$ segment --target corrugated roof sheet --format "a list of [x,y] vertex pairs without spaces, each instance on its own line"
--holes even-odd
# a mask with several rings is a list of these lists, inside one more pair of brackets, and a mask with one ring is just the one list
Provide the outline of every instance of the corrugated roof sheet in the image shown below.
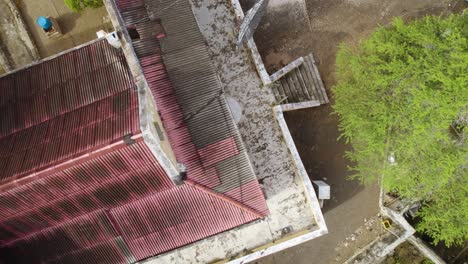
[[[157,103],[159,111],[177,160],[186,166],[188,178],[222,193],[242,192],[242,185],[254,181],[253,185],[261,192],[248,159],[237,129],[229,111],[224,97],[221,84],[208,54],[207,48],[192,11],[189,1],[179,1],[175,4],[168,0],[128,2],[130,1],[116,0],[126,27],[136,28],[142,38],[133,40],[133,46],[142,66],[145,77]],[[255,203],[259,207],[254,209],[264,213],[268,212],[263,196],[254,198],[260,200]],[[155,30],[148,32],[149,25],[154,25]],[[166,36],[162,38],[156,38],[162,31]],[[217,177],[212,176],[215,169]]]
[[[173,6],[170,1],[147,1],[121,0],[117,2],[126,23],[139,31],[140,39],[133,43],[150,88],[157,102],[162,120],[177,159],[186,165],[188,179],[185,185],[175,186],[158,163],[139,131],[137,93],[122,51],[115,50],[102,40],[0,79],[0,109],[6,111],[1,113],[0,144],[0,176],[0,255],[13,258],[16,263],[131,263],[196,241],[262,217],[268,213],[264,197],[254,175],[241,140],[223,98],[220,84],[209,58],[187,0]],[[148,17],[158,8],[164,8],[168,13],[158,19]],[[127,134],[133,134],[132,140],[122,140]],[[189,45],[177,42],[184,38]],[[65,62],[74,60],[73,67]],[[27,104],[35,106],[32,110],[27,108]]]
[[21,257],[13,262],[21,263],[23,258],[25,261],[31,258],[38,262],[47,262],[74,251],[78,251],[89,248],[112,239],[118,236],[118,234],[104,211],[95,211],[95,212],[76,218],[66,223],[42,230],[21,239],[9,243],[5,247],[10,248],[14,251],[16,251],[13,255]]
[[121,227],[123,235],[127,238],[128,244],[137,259],[143,259],[182,246],[235,227],[240,224],[255,220],[259,217],[229,203],[193,186],[183,185],[183,186],[170,189],[158,194],[112,210],[112,214]]
[[105,264],[125,264],[134,262],[134,258],[125,256],[121,247],[122,243],[123,243],[120,237],[118,237],[99,244],[77,251],[73,251],[68,254],[64,255],[52,260],[46,262],[44,263],[57,264],[65,264],[63,263],[72,264],[94,263]]
[[0,208],[1,214],[0,223],[8,232],[0,235],[0,240],[6,242],[14,238],[21,237],[48,227],[62,223],[84,214],[103,208],[110,208],[125,204],[129,202],[172,187],[172,183],[158,164],[143,141],[134,144],[93,159],[68,169],[0,194],[1,199]]
[[[191,9],[190,3],[186,0],[176,2],[165,0],[132,2],[121,0],[116,0],[126,27],[138,30],[140,38],[132,41],[135,52],[140,61],[145,77],[156,101],[161,118],[177,160],[185,165],[187,170],[187,178],[245,205],[260,215],[267,215],[268,211],[263,194],[256,179],[239,135],[224,98],[221,84],[209,57],[205,43]],[[140,255],[146,257],[159,252],[151,242],[149,237],[138,244],[142,251]],[[216,227],[200,226],[206,234],[215,232]],[[148,30],[152,25],[156,29],[152,31]]]
[[108,45],[106,41],[99,41],[92,44],[6,76],[0,79],[0,183],[4,184],[35,172],[40,171],[91,150],[122,139],[126,134],[137,134],[139,131],[137,95],[135,91],[135,85],[127,67],[123,53]]

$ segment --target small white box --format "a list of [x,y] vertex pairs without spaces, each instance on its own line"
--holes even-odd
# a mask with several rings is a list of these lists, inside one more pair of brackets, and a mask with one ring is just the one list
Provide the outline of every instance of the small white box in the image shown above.
[[318,200],[319,199],[323,200],[328,199],[326,200],[330,199],[330,186],[326,183],[322,181],[318,180],[319,181],[312,181],[313,184],[318,196]]

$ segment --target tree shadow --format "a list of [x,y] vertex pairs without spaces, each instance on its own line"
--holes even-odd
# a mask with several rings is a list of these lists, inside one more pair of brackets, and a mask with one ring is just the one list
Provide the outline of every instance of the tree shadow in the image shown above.
[[61,15],[60,17],[56,18],[57,22],[58,23],[61,30],[64,35],[71,32],[75,27],[76,25],[76,21],[80,18],[80,14],[78,13],[77,13],[72,12]]
[[345,152],[351,149],[350,145],[345,144],[344,140],[336,140],[339,136],[338,125],[338,121],[336,117],[330,115],[331,109],[328,105],[318,107],[288,112],[285,113],[285,118],[305,168],[311,180],[321,180],[330,185],[331,193],[331,200],[324,200],[324,206],[321,212],[327,212],[343,203],[363,190],[364,186],[358,181],[349,179],[350,173],[347,167],[352,164],[344,157]]

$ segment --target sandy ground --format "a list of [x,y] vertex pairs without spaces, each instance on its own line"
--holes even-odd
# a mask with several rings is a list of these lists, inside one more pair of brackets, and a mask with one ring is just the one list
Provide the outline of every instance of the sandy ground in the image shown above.
[[[107,30],[111,30],[110,22],[107,17],[107,10],[103,7],[96,9],[87,9],[80,13],[74,13],[66,7],[63,0],[15,0],[16,4],[22,15],[27,27],[31,34],[39,51],[40,57],[45,58],[63,51],[85,43],[97,38],[95,33],[102,29]],[[64,35],[55,39],[51,39],[47,38],[35,21],[40,16],[49,16],[56,19]]]
[[[364,37],[379,25],[386,25],[394,16],[401,16],[405,19],[410,19],[427,14],[447,14],[468,7],[462,0],[414,0],[410,1],[400,0],[389,1],[383,0],[305,0],[307,10],[303,10],[303,5],[296,0],[282,1],[285,5],[270,4],[265,17],[254,36],[265,63],[270,73],[289,63],[298,57],[313,52],[318,61],[319,69],[331,101],[334,102],[329,89],[335,84],[334,71],[335,56],[338,46],[342,42],[353,43]],[[341,263],[377,236],[382,231],[377,206],[378,186],[362,186],[358,183],[347,179],[348,173],[346,169],[348,163],[343,157],[344,152],[350,148],[342,141],[338,141],[337,118],[331,114],[331,106],[322,106],[318,108],[308,109],[287,113],[286,118],[305,166],[312,179],[323,179],[331,185],[332,199],[326,202],[323,210],[330,234],[290,249],[264,258],[256,262],[264,264],[303,263]],[[368,229],[370,220],[372,224]]]

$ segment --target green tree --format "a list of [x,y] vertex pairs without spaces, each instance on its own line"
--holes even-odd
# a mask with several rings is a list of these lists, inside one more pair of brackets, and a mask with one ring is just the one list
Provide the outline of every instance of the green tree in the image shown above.
[[422,220],[418,225],[417,229],[430,235],[436,243],[443,240],[447,245],[458,244],[468,239],[468,153],[467,149],[468,115],[468,15],[452,15],[446,18],[431,16],[405,24],[402,19],[396,19],[387,27],[380,27],[366,39],[355,45],[341,45],[337,55],[337,85],[332,89],[335,97],[334,111],[339,115],[341,134],[354,148],[345,155],[356,165],[351,168],[355,177],[366,183],[377,180],[383,175],[383,186],[388,191],[397,193],[402,197],[422,201],[424,205],[420,213]]
[[64,0],[64,2],[67,6],[69,8],[73,11],[75,12],[79,12],[83,10],[88,7],[93,8],[98,8],[103,6],[103,0]]

